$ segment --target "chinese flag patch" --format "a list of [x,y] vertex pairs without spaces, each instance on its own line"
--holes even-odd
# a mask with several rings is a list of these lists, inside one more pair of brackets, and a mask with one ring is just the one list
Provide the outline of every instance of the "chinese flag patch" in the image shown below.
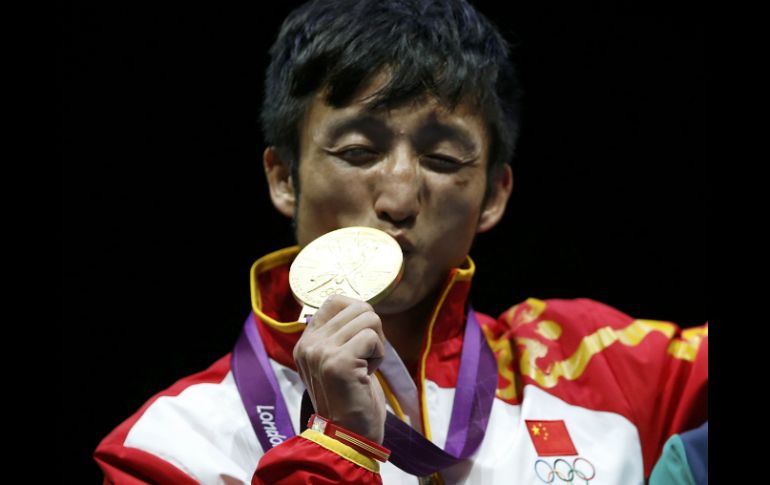
[[539,456],[565,456],[578,455],[575,447],[570,437],[565,424],[563,420],[525,420],[527,428],[538,455]]

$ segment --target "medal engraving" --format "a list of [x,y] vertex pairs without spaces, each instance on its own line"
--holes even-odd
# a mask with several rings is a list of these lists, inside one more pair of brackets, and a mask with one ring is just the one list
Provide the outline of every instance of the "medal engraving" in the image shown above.
[[384,298],[396,285],[400,279],[403,271],[403,254],[399,245],[391,236],[379,230],[367,227],[346,227],[328,233],[312,241],[298,254],[290,268],[289,283],[294,296],[305,306],[299,320],[303,321],[331,295],[339,294],[374,304]]

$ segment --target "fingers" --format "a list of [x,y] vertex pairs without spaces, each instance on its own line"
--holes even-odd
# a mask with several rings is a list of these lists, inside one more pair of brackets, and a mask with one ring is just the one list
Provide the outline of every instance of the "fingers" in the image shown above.
[[363,361],[367,361],[369,374],[380,365],[385,353],[385,338],[380,318],[369,304],[347,297],[336,295],[327,299],[306,329],[294,349],[294,358],[302,377],[309,377],[313,374],[330,370],[330,374],[338,373],[343,374],[352,367],[362,367]]
[[[383,346],[384,346],[385,339],[380,318],[372,309],[358,314],[354,318],[343,324],[330,336],[336,345],[342,346],[356,335],[365,330],[369,330],[373,332]],[[328,323],[336,325],[337,322],[330,322]]]
[[318,337],[332,337],[336,345],[341,345],[364,328],[372,328],[384,343],[385,339],[380,318],[369,304],[352,298],[338,295],[333,295],[326,300],[316,313],[308,329]]
[[368,382],[368,377],[377,369],[384,359],[385,353],[385,348],[383,342],[379,337],[376,332],[369,328],[365,328],[351,337],[341,348],[342,352],[350,352],[349,355],[354,355],[360,359],[365,359],[367,363],[367,371],[366,375],[361,375],[362,382]]
[[308,328],[317,327],[322,323],[327,321],[340,312],[349,306],[360,301],[352,298],[340,295],[330,295],[324,302],[315,313],[311,321],[308,325]]
[[384,359],[385,353],[385,346],[377,333],[372,328],[364,328],[353,335],[340,346],[332,345],[326,340],[319,340],[309,344],[295,347],[295,358],[300,374],[312,397],[318,397],[315,387],[316,382],[326,382],[325,388],[330,384],[337,385],[350,379],[356,379],[362,384],[368,384],[368,377],[377,369]]

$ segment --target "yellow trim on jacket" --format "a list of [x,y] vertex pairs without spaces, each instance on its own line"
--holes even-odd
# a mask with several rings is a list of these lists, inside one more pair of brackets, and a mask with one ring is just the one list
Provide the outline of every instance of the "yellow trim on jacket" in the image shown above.
[[360,453],[351,447],[341,442],[314,430],[310,429],[305,429],[300,436],[311,441],[328,450],[364,468],[373,473],[379,473],[379,463],[373,459],[366,456]]

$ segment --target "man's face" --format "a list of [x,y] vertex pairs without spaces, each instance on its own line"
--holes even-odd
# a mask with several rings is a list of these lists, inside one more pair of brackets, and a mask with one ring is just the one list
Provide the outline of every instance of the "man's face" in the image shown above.
[[294,215],[298,242],[302,246],[332,230],[349,226],[368,226],[382,230],[396,238],[404,252],[404,272],[402,280],[390,296],[376,306],[379,313],[386,314],[402,312],[421,302],[441,285],[451,268],[462,264],[476,233],[491,228],[502,214],[488,218],[482,206],[486,185],[489,137],[482,118],[467,105],[462,104],[451,112],[433,99],[426,98],[399,106],[373,111],[366,110],[364,100],[378,88],[381,78],[362,88],[348,107],[336,109],[326,104],[321,93],[315,97],[304,119],[300,140],[299,193]]

